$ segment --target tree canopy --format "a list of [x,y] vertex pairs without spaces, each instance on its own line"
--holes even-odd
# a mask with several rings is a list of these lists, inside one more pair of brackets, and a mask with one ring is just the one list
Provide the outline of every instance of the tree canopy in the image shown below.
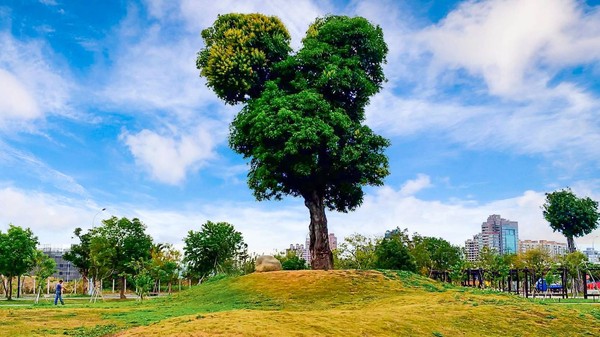
[[375,250],[376,260],[375,267],[383,269],[390,269],[403,270],[415,272],[416,270],[416,266],[414,258],[410,252],[408,237],[402,232],[396,232],[383,238],[379,243]]
[[102,226],[94,228],[90,231],[91,238],[90,245],[91,264],[97,268],[104,270],[112,275],[121,277],[121,298],[125,298],[124,291],[124,283],[126,274],[132,274],[136,271],[131,263],[132,261],[149,260],[151,256],[152,238],[145,233],[146,226],[137,218],[130,220],[124,217],[120,219],[114,216],[110,218],[102,221]]
[[300,50],[293,55],[289,46],[289,34],[279,19],[258,14],[230,14],[219,16],[213,25],[202,32],[206,47],[198,53],[197,65],[210,88],[228,104],[241,103],[245,104],[230,126],[229,144],[232,149],[251,161],[247,182],[258,200],[280,199],[287,195],[303,198],[310,214],[309,236],[312,269],[329,269],[333,267],[333,259],[328,243],[328,233],[325,209],[347,212],[356,209],[363,201],[363,185],[383,185],[383,178],[389,174],[387,158],[384,153],[390,142],[377,134],[364,124],[365,117],[364,110],[371,96],[379,91],[385,78],[382,69],[387,49],[381,28],[360,17],[332,16],[317,19],[309,28]]
[[29,228],[25,229],[11,224],[5,234],[0,231],[0,273],[8,278],[8,300],[12,299],[12,278],[21,275],[31,270],[35,263],[35,259],[37,255],[37,251],[38,239]]
[[70,261],[77,269],[82,276],[83,280],[83,292],[86,293],[87,283],[91,265],[90,246],[91,235],[88,233],[82,234],[82,229],[77,227],[74,231],[74,235],[80,240],[80,243],[72,245],[70,250],[63,255],[63,257],[66,261]]
[[202,227],[200,231],[189,231],[187,236],[184,240],[185,244],[184,249],[184,261],[187,265],[190,273],[201,279],[209,275],[223,270],[225,263],[237,258],[244,258],[247,253],[247,246],[244,242],[242,234],[236,230],[231,224],[224,222],[216,222],[207,221]]
[[578,198],[569,188],[546,194],[546,201],[543,206],[543,214],[545,219],[550,223],[550,227],[555,231],[559,231],[567,238],[568,248],[571,253],[575,251],[574,237],[579,237],[590,233],[598,227],[598,222],[600,218],[598,211],[598,202],[588,197],[584,198]]

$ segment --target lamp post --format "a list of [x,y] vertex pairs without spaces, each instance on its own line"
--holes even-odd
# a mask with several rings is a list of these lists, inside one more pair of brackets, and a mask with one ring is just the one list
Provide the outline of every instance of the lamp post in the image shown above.
[[92,222],[92,228],[96,227],[95,226],[95,219],[98,215],[99,214],[107,209],[105,208],[103,208],[97,212],[94,216]]

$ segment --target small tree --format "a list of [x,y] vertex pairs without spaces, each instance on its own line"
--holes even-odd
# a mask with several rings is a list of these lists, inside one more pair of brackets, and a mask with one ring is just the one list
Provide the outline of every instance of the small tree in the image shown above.
[[307,269],[307,261],[297,255],[297,253],[293,250],[289,250],[284,254],[278,254],[274,257],[279,260],[282,266],[282,270],[302,270]]
[[36,250],[34,260],[34,265],[31,271],[32,275],[34,275],[37,286],[35,290],[36,296],[35,303],[39,303],[39,299],[43,287],[43,283],[51,276],[56,272],[56,264],[55,260],[51,258],[40,250]]
[[133,261],[128,264],[133,272],[131,279],[135,287],[135,292],[139,297],[140,301],[143,301],[144,299],[149,293],[154,283],[154,279],[151,274],[151,267],[148,262],[142,258]]
[[9,228],[5,234],[0,231],[0,274],[4,275],[8,280],[7,293],[7,299],[12,300],[12,282],[13,278],[22,275],[31,270],[35,263],[38,241],[29,228],[26,229],[10,224]]
[[432,237],[426,237],[414,234],[412,239],[411,252],[415,259],[417,269],[422,275],[429,276],[432,270],[447,271],[460,262],[462,258],[461,248],[454,246],[444,239]]
[[378,243],[377,239],[370,238],[358,233],[354,233],[343,240],[338,246],[336,254],[336,268],[343,269],[374,269],[376,261],[375,248]]
[[401,233],[394,233],[389,235],[379,242],[375,249],[376,260],[375,264],[376,268],[387,269],[403,270],[415,272],[416,268],[414,258],[411,254],[408,247],[409,243],[405,241],[405,236]]
[[571,254],[576,250],[574,241],[574,237],[580,237],[590,233],[598,227],[598,222],[600,218],[600,213],[598,213],[598,203],[588,197],[584,198],[578,198],[569,188],[546,194],[546,203],[542,206],[544,218],[549,222],[552,230],[561,232],[567,239],[568,249]]
[[163,280],[167,282],[168,292],[170,294],[172,290],[172,283],[178,279],[181,268],[180,264],[181,260],[181,253],[170,244],[156,244],[152,246],[151,255],[151,265],[150,269],[154,278],[157,280]]
[[582,287],[583,283],[582,278],[582,272],[586,269],[588,257],[580,251],[576,251],[565,255],[560,258],[560,262],[563,267],[567,268],[569,281],[573,293],[577,293],[583,290]]
[[208,220],[198,232],[194,231],[189,231],[187,236],[184,240],[185,244],[184,249],[184,261],[187,265],[188,272],[199,278],[199,282],[208,275],[215,274],[224,271],[225,265],[228,261],[247,256],[247,245],[244,243],[242,234],[234,229],[232,225],[225,222],[214,223]]

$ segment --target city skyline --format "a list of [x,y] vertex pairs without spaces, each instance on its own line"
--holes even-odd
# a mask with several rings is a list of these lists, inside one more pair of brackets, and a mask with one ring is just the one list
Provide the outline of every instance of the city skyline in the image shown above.
[[[569,186],[578,196],[600,200],[600,21],[600,6],[597,1],[553,0],[425,1],[300,0],[281,6],[279,1],[221,1],[208,4],[190,0],[166,1],[88,2],[52,0],[0,1],[0,127],[0,231],[5,231],[10,223],[33,230],[41,243],[67,246],[76,242],[71,232],[76,228],[90,229],[111,216],[141,219],[156,242],[172,243],[179,249],[188,230],[198,230],[205,221],[227,221],[243,234],[251,252],[268,253],[304,239],[310,220],[302,199],[286,197],[281,201],[256,201],[246,183],[247,162],[228,147],[228,125],[241,107],[224,105],[205,84],[195,66],[196,54],[203,46],[200,30],[209,27],[220,14],[235,12],[277,15],[291,32],[293,49],[297,50],[311,21],[329,14],[362,16],[381,27],[389,49],[384,71],[388,80],[366,109],[366,124],[389,140],[390,173],[383,186],[366,188],[363,205],[351,213],[327,212],[329,230],[342,239],[354,233],[375,236],[397,227],[428,236],[441,237],[458,246],[479,229],[482,220],[492,213],[520,221],[519,236],[524,239],[564,240],[561,234],[552,231],[540,210],[546,193]],[[591,246],[600,234],[597,230],[582,238],[574,238],[579,247]]]

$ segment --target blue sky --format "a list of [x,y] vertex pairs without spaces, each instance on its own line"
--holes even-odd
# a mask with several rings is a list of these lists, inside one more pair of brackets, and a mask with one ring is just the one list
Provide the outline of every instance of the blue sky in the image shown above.
[[[211,25],[219,14],[231,12],[257,12],[278,16],[290,31],[296,50],[308,26],[317,17],[329,14],[363,16],[382,27],[390,50],[385,70],[388,81],[367,109],[367,124],[392,141],[388,153],[392,170],[383,187],[369,188],[363,206],[349,214],[328,213],[330,231],[342,238],[355,232],[375,236],[397,226],[460,244],[475,234],[490,213],[519,222],[521,239],[565,239],[550,230],[540,211],[546,192],[569,186],[579,195],[600,199],[600,5],[598,1],[541,0],[443,1],[288,1],[170,1],[122,1],[0,0],[0,231],[12,224],[32,228],[43,244],[66,245],[74,242],[70,235],[75,227],[89,228],[110,215],[141,218],[156,241],[180,245],[189,230],[198,230],[206,220],[231,222],[243,234],[252,251],[266,254],[304,240],[309,226],[308,212],[301,199],[256,202],[246,184],[246,162],[227,147],[228,124],[241,106],[225,106],[205,85],[194,65],[196,54],[203,46],[199,31]],[[600,230],[575,241],[582,247],[591,245]]]

